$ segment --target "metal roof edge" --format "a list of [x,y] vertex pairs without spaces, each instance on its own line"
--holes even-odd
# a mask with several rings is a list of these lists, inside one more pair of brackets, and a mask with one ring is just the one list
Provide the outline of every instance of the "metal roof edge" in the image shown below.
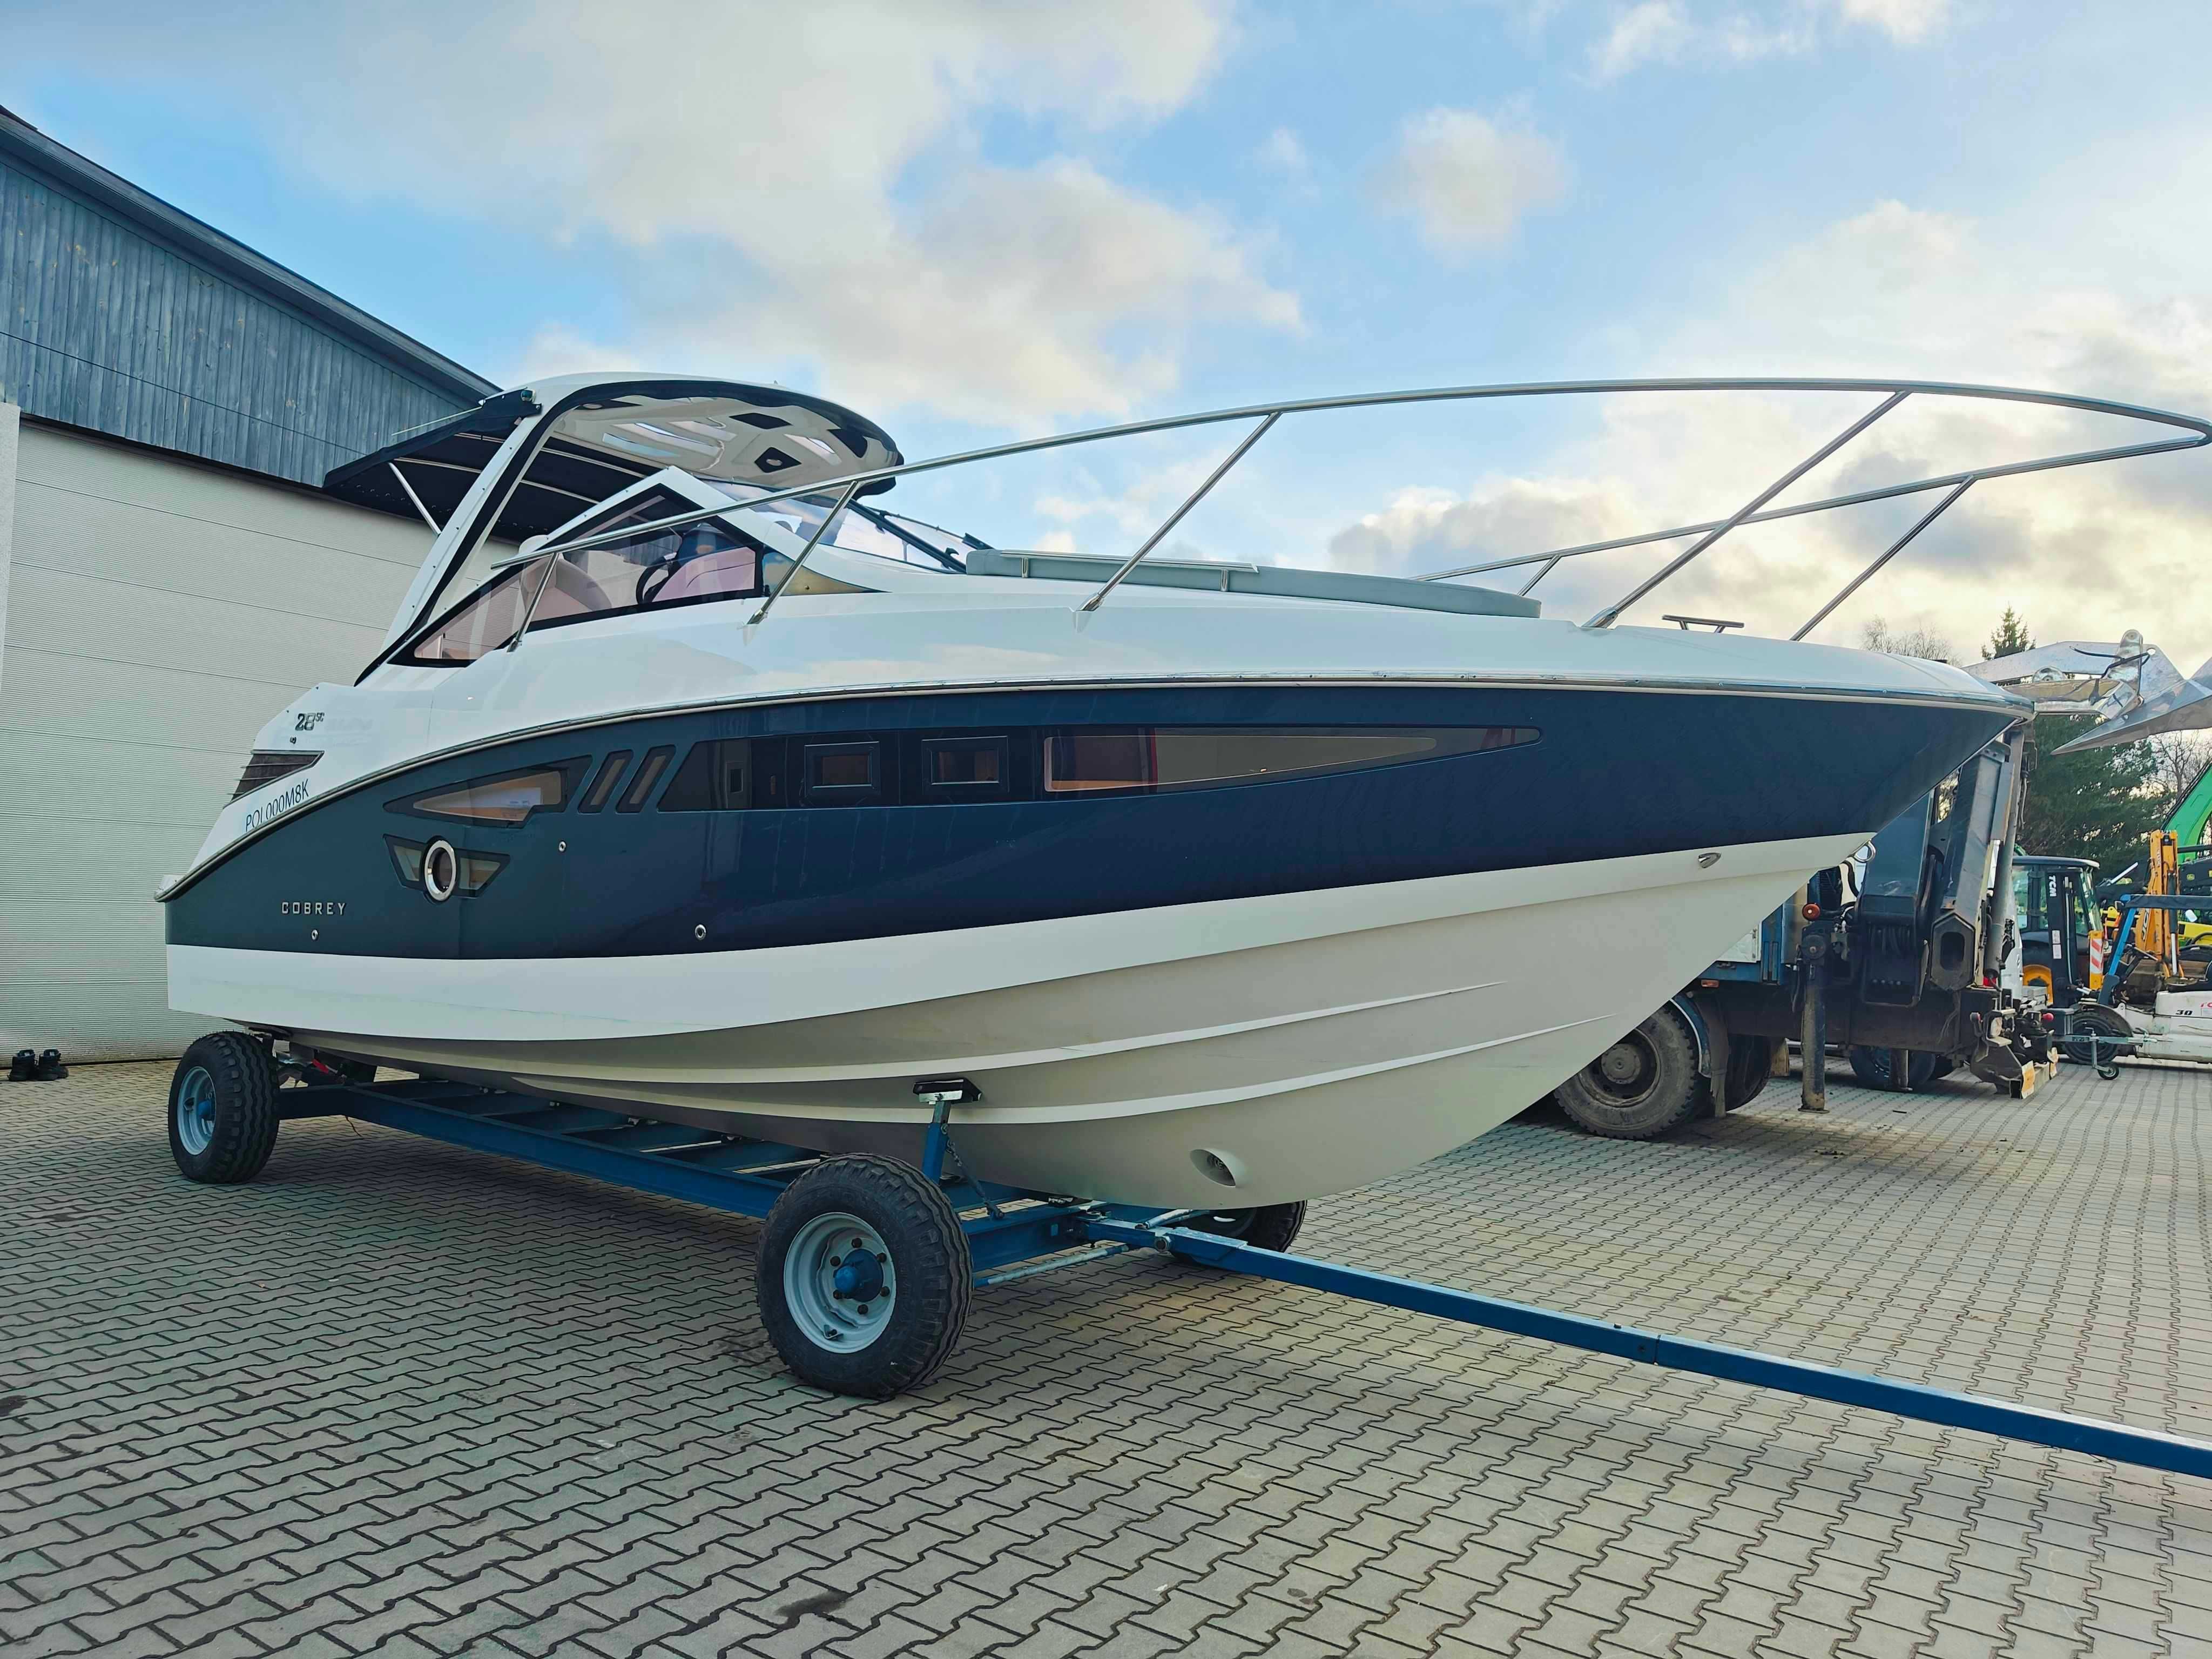
[[495,384],[260,253],[70,149],[9,111],[0,108],[0,159],[9,160],[127,221],[142,232],[306,315],[432,389],[471,404],[500,390]]

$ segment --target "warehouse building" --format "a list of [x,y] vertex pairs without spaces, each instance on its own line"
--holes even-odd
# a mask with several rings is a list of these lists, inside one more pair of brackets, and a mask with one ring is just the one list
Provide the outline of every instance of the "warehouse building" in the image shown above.
[[158,879],[185,867],[237,781],[254,733],[273,712],[318,680],[350,680],[372,656],[428,545],[422,522],[337,501],[319,488],[329,469],[476,402],[495,389],[486,380],[0,112],[0,1053],[50,1046],[82,1060],[174,1055],[206,1023],[167,1011]]

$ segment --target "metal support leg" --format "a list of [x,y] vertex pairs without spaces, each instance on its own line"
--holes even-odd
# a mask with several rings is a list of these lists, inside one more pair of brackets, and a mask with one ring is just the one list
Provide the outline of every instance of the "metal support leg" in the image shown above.
[[950,1142],[946,1127],[950,1107],[954,1097],[948,1093],[933,1093],[921,1097],[922,1103],[932,1109],[932,1120],[926,1133],[921,1170],[927,1180],[935,1184],[943,1179],[943,1167]]
[[1911,1050],[1893,1047],[1890,1051],[1892,1078],[1892,1087],[1894,1091],[1910,1093],[1913,1091],[1911,1067]]
[[1808,975],[1801,1025],[1802,1062],[1800,1111],[1824,1114],[1827,1109],[1825,1072],[1826,1038],[1825,957],[1808,952],[1805,970]]
[[988,1212],[995,1219],[1003,1213],[969,1170],[949,1133],[949,1113],[952,1105],[973,1097],[970,1085],[940,1091],[917,1090],[919,1099],[932,1110],[932,1118],[925,1136],[921,1170],[925,1178],[935,1185],[946,1180],[945,1168],[948,1159],[957,1173],[957,1178],[974,1188]]

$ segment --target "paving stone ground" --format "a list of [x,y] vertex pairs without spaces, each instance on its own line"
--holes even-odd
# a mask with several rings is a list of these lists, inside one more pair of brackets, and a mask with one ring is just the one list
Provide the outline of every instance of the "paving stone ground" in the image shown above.
[[[173,1173],[160,1119],[167,1067],[129,1065],[0,1096],[0,1654],[779,1656],[1478,1655],[2212,1655],[2212,1485],[1609,1359],[1133,1255],[984,1291],[953,1362],[921,1395],[879,1405],[824,1397],[786,1379],[760,1333],[749,1289],[755,1224],[341,1121],[288,1124],[268,1170],[244,1188],[193,1188]],[[1828,1118],[1801,1117],[1789,1088],[1668,1145],[1611,1144],[1539,1112],[1396,1181],[1316,1206],[1301,1247],[1310,1253],[1716,1340],[2212,1437],[2212,1073],[2137,1066],[2110,1085],[2075,1070],[2024,1103],[1954,1080],[1910,1098],[1836,1086]]]

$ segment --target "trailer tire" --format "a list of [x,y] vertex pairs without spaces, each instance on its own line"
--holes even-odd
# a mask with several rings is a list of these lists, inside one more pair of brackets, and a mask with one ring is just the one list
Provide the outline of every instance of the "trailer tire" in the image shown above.
[[1195,1231],[1228,1237],[1258,1248],[1277,1252],[1288,1251],[1302,1228],[1308,1206],[1300,1201],[1243,1210],[1210,1212],[1180,1224]]
[[884,1399],[920,1386],[939,1370],[955,1346],[970,1308],[974,1273],[967,1237],[943,1192],[910,1165],[874,1154],[829,1158],[792,1183],[770,1211],[759,1243],[755,1279],[761,1318],[774,1346],[795,1376],[816,1387],[854,1397]]
[[187,1179],[201,1184],[235,1184],[250,1181],[264,1168],[272,1152],[278,1130],[276,1068],[267,1048],[246,1033],[226,1030],[204,1036],[191,1043],[177,1066],[167,1097],[168,1143],[178,1170]]
[[1698,1069],[1696,1042],[1681,1016],[1668,1006],[1659,1010],[1559,1087],[1554,1096],[1569,1118],[1585,1131],[1609,1138],[1646,1140],[1669,1132],[1697,1115],[1706,1097]]
[[[1849,1051],[1850,1064],[1859,1082],[1868,1088],[1888,1091],[1895,1088],[1890,1050],[1866,1045],[1853,1045]],[[1909,1050],[1908,1073],[1911,1089],[1917,1092],[1937,1077],[1955,1069],[1956,1061],[1931,1051]]]
[[1773,1039],[1766,1036],[1731,1035],[1729,1059],[1724,1079],[1723,1109],[1733,1111],[1750,1103],[1763,1092],[1771,1079]]

